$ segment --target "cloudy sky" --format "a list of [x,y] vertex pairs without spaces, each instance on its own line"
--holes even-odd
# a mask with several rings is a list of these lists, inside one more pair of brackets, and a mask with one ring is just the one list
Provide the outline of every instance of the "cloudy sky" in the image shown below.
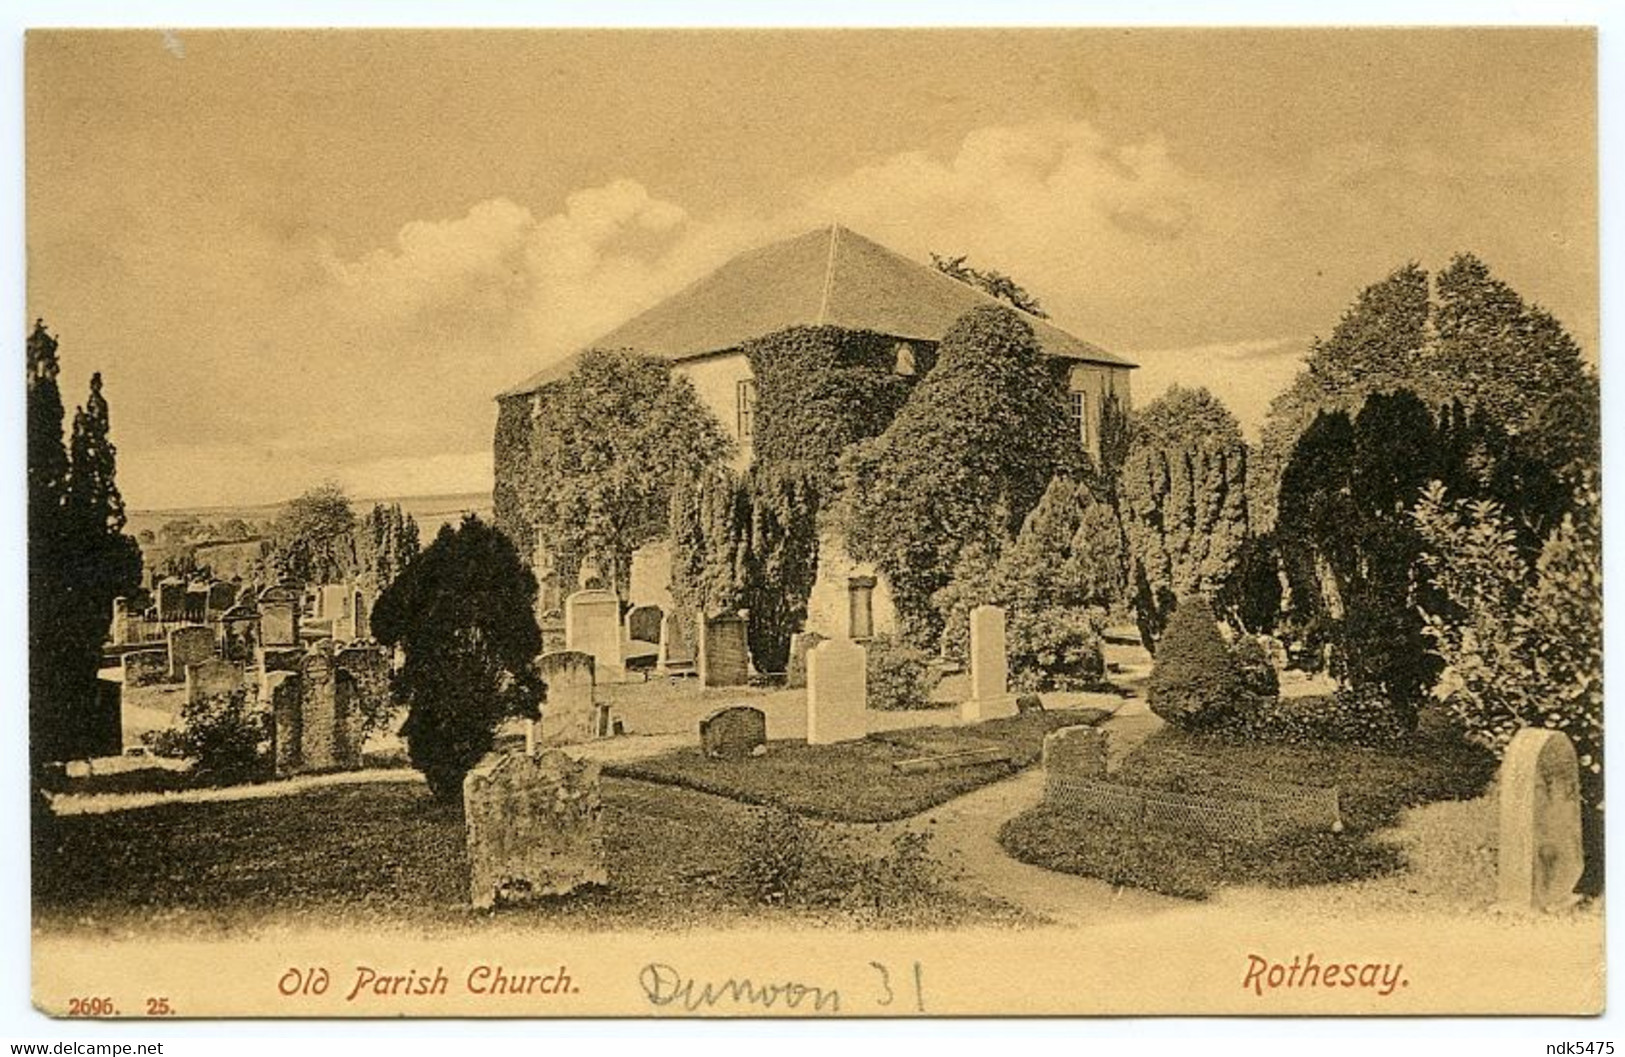
[[80,402],[91,370],[104,372],[127,501],[136,508],[277,501],[328,478],[363,496],[488,489],[494,394],[746,248],[837,220],[907,254],[956,253],[1015,275],[1065,328],[1142,363],[1133,384],[1141,402],[1173,382],[1209,385],[1253,429],[1315,334],[1326,334],[1359,289],[1410,259],[1436,270],[1463,249],[1557,315],[1595,358],[1598,338],[1594,38],[1571,31],[962,31],[958,32],[31,34],[27,51],[28,307],[60,336],[65,401]]

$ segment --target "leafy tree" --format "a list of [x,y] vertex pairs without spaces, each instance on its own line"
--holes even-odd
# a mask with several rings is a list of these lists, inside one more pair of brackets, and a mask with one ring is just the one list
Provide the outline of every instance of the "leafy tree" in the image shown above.
[[672,508],[673,561],[671,583],[674,600],[681,606],[708,616],[744,609],[749,610],[748,639],[753,661],[760,672],[781,672],[787,669],[791,636],[804,625],[818,563],[818,491],[810,477],[758,464],[739,477],[720,466],[675,490]]
[[402,648],[405,661],[395,677],[393,695],[410,709],[402,730],[413,766],[423,772],[436,798],[460,805],[462,779],[492,747],[496,725],[507,716],[536,717],[546,689],[531,664],[541,650],[541,637],[533,612],[537,584],[505,536],[469,514],[456,529],[444,525],[432,544],[395,579],[379,598],[372,615],[373,631],[381,642]]
[[63,407],[58,386],[57,342],[38,321],[27,347],[27,387],[29,515],[29,640],[30,752],[33,765],[81,754],[93,732],[97,673],[115,596],[133,594],[139,585],[141,566],[138,544],[123,533],[126,515],[116,482],[116,451],[111,442],[109,411],[99,374],[92,377],[88,399],[75,415],[70,444],[62,444]]
[[672,490],[679,481],[694,477],[702,468],[722,462],[732,454],[732,443],[685,378],[674,376],[667,362],[625,351],[588,350],[568,377],[545,388],[530,443],[524,517],[547,543],[563,569],[588,560],[595,562],[623,595],[628,590],[632,555],[640,546],[666,536]]
[[420,552],[419,529],[414,519],[403,510],[399,503],[387,505],[375,504],[361,520],[355,531],[355,550],[359,577],[375,592],[380,592],[391,584]]
[[932,252],[931,256],[933,264],[940,272],[968,285],[975,287],[1015,308],[1040,318],[1049,318],[1039,301],[1007,275],[995,270],[979,270],[968,265],[966,256],[949,257]]
[[1216,592],[1231,576],[1250,528],[1246,491],[1247,450],[1235,417],[1206,388],[1190,389],[1176,386],[1135,414],[1132,444],[1120,479],[1120,510],[1127,550],[1129,584],[1143,643],[1153,651],[1179,598]]
[[354,531],[357,522],[350,501],[337,483],[328,482],[307,491],[284,506],[273,526],[273,559],[283,576],[309,583],[331,583],[346,580],[356,571]]
[[1301,440],[1282,478],[1278,537],[1295,555],[1287,564],[1293,579],[1293,601],[1297,623],[1320,626],[1330,641],[1334,674],[1354,689],[1382,694],[1402,722],[1414,722],[1416,706],[1439,673],[1438,659],[1428,651],[1418,607],[1430,590],[1426,580],[1415,575],[1422,541],[1409,514],[1426,483],[1452,471],[1432,414],[1414,394],[1402,392],[1369,396],[1352,424],[1342,412],[1320,415]]
[[1423,561],[1437,590],[1424,604],[1425,633],[1451,674],[1454,690],[1446,700],[1470,738],[1500,754],[1519,728],[1538,727],[1560,730],[1575,743],[1581,764],[1588,891],[1601,888],[1603,840],[1602,556],[1595,473],[1577,492],[1573,509],[1554,527],[1533,559],[1516,547],[1518,531],[1500,505],[1491,500],[1454,498],[1436,481],[1420,496],[1414,515],[1425,546]]
[[844,459],[847,536],[854,557],[875,562],[891,583],[904,637],[920,648],[931,648],[942,631],[942,619],[931,600],[947,584],[964,548],[979,543],[995,551],[1015,533],[1055,476],[1086,476],[1089,462],[1072,423],[1060,381],[1043,360],[1030,326],[1011,310],[988,305],[968,312],[953,324],[939,345],[937,366],[914,388],[894,421],[881,436],[856,444]]
[[1459,254],[1436,279],[1437,305],[1434,318],[1437,335],[1436,369],[1447,381],[1451,395],[1490,415],[1491,419],[1511,432],[1526,430],[1552,398],[1586,390],[1587,374],[1577,344],[1547,311],[1528,304],[1509,286],[1491,275],[1487,266],[1473,254]]

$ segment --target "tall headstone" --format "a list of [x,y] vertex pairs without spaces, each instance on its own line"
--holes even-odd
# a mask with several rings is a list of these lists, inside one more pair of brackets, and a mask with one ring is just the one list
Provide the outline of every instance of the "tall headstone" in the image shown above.
[[189,704],[195,704],[206,698],[227,695],[242,686],[244,681],[244,667],[240,664],[211,657],[200,662],[189,664],[185,670],[186,697]]
[[738,615],[726,614],[718,617],[704,619],[701,624],[698,658],[698,672],[702,686],[725,687],[745,685],[749,678],[749,662],[746,619]]
[[865,647],[847,640],[836,639],[820,643],[807,653],[807,740],[809,744],[828,744],[861,738],[867,735],[867,663]]
[[1584,867],[1578,761],[1574,747],[1564,734],[1551,730],[1527,728],[1518,732],[1507,747],[1500,770],[1499,901],[1505,905],[1537,910],[1558,909],[1571,904]]
[[792,634],[786,681],[787,688],[799,689],[806,687],[807,671],[807,655],[810,650],[826,640],[825,636],[811,630]]
[[590,654],[594,658],[598,680],[605,682],[618,681],[623,665],[619,598],[611,591],[588,589],[575,592],[566,599],[564,604],[566,649]]
[[695,650],[688,631],[689,624],[683,615],[674,610],[664,614],[662,619],[657,664],[658,671],[668,673],[692,670],[695,662]]
[[207,588],[207,617],[210,622],[217,621],[237,603],[238,586],[228,581],[214,581]]
[[261,701],[269,705],[273,723],[273,749],[275,773],[278,777],[286,777],[302,772],[302,723],[300,678],[295,671],[272,671],[265,674],[261,688]]
[[1016,697],[1008,692],[1008,661],[1006,643],[1005,611],[998,606],[984,605],[973,608],[969,615],[969,659],[971,695],[961,706],[961,717],[966,723],[1017,715]]
[[194,582],[187,586],[184,598],[184,619],[189,623],[202,624],[208,621],[209,584],[202,582]]
[[214,656],[215,636],[213,629],[202,625],[187,625],[171,629],[168,635],[169,676],[171,682],[184,680],[187,665],[199,663]]
[[113,610],[110,634],[113,645],[124,645],[130,641],[130,615],[128,609],[128,600],[121,595],[113,600]]
[[361,764],[360,717],[354,694],[352,680],[338,669],[328,648],[320,645],[306,654],[300,664],[301,755],[303,768],[308,771],[356,770]]
[[628,636],[630,640],[652,644],[658,644],[661,640],[661,632],[664,614],[659,606],[645,605],[635,607],[629,612],[627,618]]
[[542,743],[551,746],[573,744],[590,740],[597,736],[594,696],[596,668],[595,660],[590,654],[580,651],[559,651],[542,654],[536,665],[547,687],[547,697],[543,706]]
[[486,909],[500,903],[523,903],[543,896],[567,894],[585,885],[609,882],[602,819],[599,764],[577,760],[556,749],[536,756],[516,754],[490,754],[465,777],[463,790],[470,868],[470,900],[476,909]]
[[713,711],[701,720],[699,730],[702,752],[707,758],[722,759],[741,759],[763,754],[766,750],[766,717],[762,709],[746,706],[734,706]]
[[299,645],[300,599],[298,592],[286,586],[279,585],[262,591],[259,598],[260,630],[260,643],[269,647],[284,647]]
[[123,685],[115,680],[97,678],[94,712],[85,719],[83,755],[87,757],[120,755],[123,749],[122,693]]
[[157,584],[157,599],[158,619],[162,622],[179,622],[185,619],[185,611],[187,587],[183,581],[174,577],[166,577]]
[[258,645],[260,616],[258,610],[249,606],[235,605],[222,614],[219,624],[220,655],[228,661],[249,662],[254,659]]

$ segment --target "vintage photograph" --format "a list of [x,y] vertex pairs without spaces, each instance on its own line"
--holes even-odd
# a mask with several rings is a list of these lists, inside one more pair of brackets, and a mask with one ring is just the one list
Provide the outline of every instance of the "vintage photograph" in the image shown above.
[[1600,1014],[1605,998],[1596,31],[1588,28],[1379,29],[30,30],[25,58],[27,594],[32,1003],[64,1018],[1102,1015]]

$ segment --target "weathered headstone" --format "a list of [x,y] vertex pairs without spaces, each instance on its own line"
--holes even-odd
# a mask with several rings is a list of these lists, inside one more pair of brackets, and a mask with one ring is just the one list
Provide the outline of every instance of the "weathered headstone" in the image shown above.
[[347,676],[351,698],[346,715],[353,724],[364,724],[365,717],[370,714],[379,714],[388,710],[390,699],[389,663],[390,657],[388,649],[377,644],[355,642],[338,649],[334,655],[334,662],[339,671]]
[[185,611],[187,587],[182,580],[172,577],[166,577],[157,584],[157,597],[158,619],[162,622],[179,622],[185,619]]
[[662,617],[657,667],[661,672],[686,671],[692,669],[695,662],[695,650],[688,631],[689,624],[682,614],[672,610]]
[[875,576],[853,576],[848,578],[849,626],[849,637],[855,641],[864,642],[874,635],[873,605],[873,595],[877,580]]
[[663,613],[660,607],[651,605],[633,607],[627,616],[628,637],[634,641],[656,644],[660,643]]
[[130,641],[130,615],[128,611],[128,600],[121,595],[113,600],[113,610],[110,631],[112,645],[123,645]]
[[867,733],[867,663],[865,647],[847,640],[830,640],[821,643],[807,653],[807,740],[809,744],[827,744],[865,737]]
[[188,623],[202,624],[207,622],[208,614],[209,584],[202,582],[194,582],[187,586],[184,598],[184,618]]
[[595,659],[583,651],[558,651],[543,654],[537,662],[537,668],[547,686],[547,697],[543,706],[542,743],[551,746],[573,744],[590,740],[597,736],[594,711]]
[[826,641],[826,637],[816,632],[809,631],[792,634],[786,681],[787,688],[797,689],[806,687],[807,671],[807,653],[820,643]]
[[269,704],[273,722],[273,747],[275,774],[279,777],[290,776],[302,772],[302,724],[300,679],[297,673],[286,671],[272,671],[265,674],[261,688],[261,701]]
[[749,662],[746,619],[738,615],[727,614],[702,620],[698,656],[698,671],[702,686],[727,687],[745,685],[749,678]]
[[1107,773],[1108,750],[1105,732],[1091,726],[1079,725],[1060,728],[1045,736],[1042,751],[1042,764],[1047,788],[1053,786],[1064,787],[1066,780],[1079,778],[1092,779],[1104,778]]
[[223,613],[219,622],[221,655],[224,659],[241,662],[254,660],[258,644],[260,616],[257,609],[237,604]]
[[185,670],[186,698],[189,704],[195,704],[206,698],[228,694],[237,689],[244,682],[244,670],[241,664],[211,657],[200,662],[188,665]]
[[618,681],[623,663],[619,599],[613,592],[605,590],[581,590],[569,596],[564,604],[566,649],[590,654],[594,658],[598,680],[605,682]]
[[187,665],[199,663],[214,656],[215,636],[213,629],[202,625],[187,625],[172,629],[168,635],[169,676],[171,681],[184,680]]
[[1017,715],[1015,697],[1008,692],[1008,661],[1006,649],[1005,610],[997,606],[983,605],[971,610],[969,617],[969,659],[971,695],[961,706],[961,717],[966,723]]
[[474,908],[487,909],[501,903],[521,903],[543,896],[567,894],[584,885],[609,882],[601,812],[599,764],[589,761],[578,761],[557,750],[538,755],[490,754],[465,777],[463,790],[471,877],[470,898]]
[[1570,904],[1584,867],[1578,761],[1570,739],[1558,731],[1528,728],[1518,732],[1507,747],[1500,770],[1499,901],[1505,905],[1543,910],[1559,909]]
[[212,621],[218,619],[236,604],[238,593],[237,585],[226,581],[215,581],[207,587],[207,609],[208,619]]
[[285,586],[275,586],[262,591],[259,598],[260,630],[260,641],[264,646],[273,647],[297,646],[299,642],[300,600],[298,593]]
[[306,654],[299,665],[302,768],[308,771],[350,770],[359,767],[361,762],[360,716],[354,700],[353,682],[336,668],[332,655],[327,648],[317,647]]
[[766,749],[766,715],[761,709],[747,706],[733,706],[713,711],[701,720],[699,730],[702,752],[707,758],[728,759],[740,759],[763,754]]
[[166,649],[154,649],[150,650],[137,650],[124,653],[121,659],[125,687],[135,688],[158,684],[167,681],[169,676],[169,655]]

